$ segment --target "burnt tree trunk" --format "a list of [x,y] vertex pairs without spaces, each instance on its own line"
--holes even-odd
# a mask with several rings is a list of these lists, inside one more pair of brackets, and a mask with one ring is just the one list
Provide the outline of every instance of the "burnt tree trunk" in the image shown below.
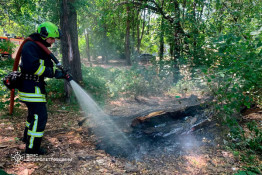
[[[80,55],[78,46],[78,42],[77,21],[77,15],[75,7],[73,6],[74,0],[61,0],[61,2],[60,24],[63,35],[61,38],[62,55],[63,57],[62,58],[63,66],[70,69],[70,72],[74,78],[75,81],[78,82],[82,81],[81,63],[80,59]],[[69,87],[67,83],[65,81],[65,86],[66,96],[69,97],[71,92]]]

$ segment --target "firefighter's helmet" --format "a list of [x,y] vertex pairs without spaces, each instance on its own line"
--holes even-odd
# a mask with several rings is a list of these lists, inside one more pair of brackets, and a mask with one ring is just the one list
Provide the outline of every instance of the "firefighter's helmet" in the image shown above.
[[43,39],[46,39],[51,37],[53,38],[60,39],[61,35],[61,32],[56,25],[50,22],[44,22],[40,24],[37,29],[37,33],[39,33]]

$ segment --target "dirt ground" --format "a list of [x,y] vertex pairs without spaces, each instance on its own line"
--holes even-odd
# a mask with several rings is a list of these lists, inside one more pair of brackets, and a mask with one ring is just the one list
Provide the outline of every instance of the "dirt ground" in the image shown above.
[[[49,174],[56,175],[60,174],[81,175],[112,174],[116,175],[129,174],[142,174],[146,175],[151,174],[160,175],[158,174],[177,175],[197,175],[234,174],[246,163],[241,162],[240,158],[233,155],[225,146],[218,130],[214,130],[219,138],[215,145],[210,146],[206,145],[202,146],[197,146],[189,150],[185,154],[177,156],[152,157],[148,158],[146,157],[142,160],[131,160],[121,157],[116,157],[108,154],[103,150],[96,149],[96,136],[89,132],[89,125],[84,125],[80,126],[79,123],[84,117],[82,112],[77,110],[61,101],[57,101],[48,107],[48,121],[45,132],[42,147],[48,150],[47,155],[26,157],[22,153],[26,145],[21,140],[25,124],[27,112],[25,106],[16,107],[14,116],[10,117],[4,112],[0,114],[0,168],[10,174],[25,175],[44,175]],[[134,99],[120,99],[116,101],[112,101],[104,106],[104,110],[108,115],[120,116],[129,115],[159,108],[171,108],[176,105],[186,104],[190,102],[186,100],[178,101],[176,98],[169,96],[163,97],[141,97]],[[262,117],[261,110],[255,110],[245,114],[246,121],[251,120],[261,121]],[[208,141],[203,139],[203,143]],[[219,124],[216,125],[219,129]]]
[[[9,174],[25,175],[34,174],[92,174],[181,174],[232,174],[238,171],[242,164],[239,158],[234,157],[230,151],[226,150],[224,146],[220,144],[213,146],[203,146],[188,150],[187,154],[175,157],[165,155],[165,159],[154,158],[146,159],[142,161],[136,160],[128,160],[124,158],[111,156],[102,150],[97,150],[95,146],[96,136],[89,133],[88,126],[79,126],[79,121],[83,119],[82,113],[74,110],[70,110],[70,107],[60,102],[55,102],[53,106],[49,106],[49,117],[44,136],[42,147],[48,150],[48,154],[43,156],[33,157],[23,157],[22,152],[25,146],[20,140],[22,136],[25,124],[26,112],[25,106],[18,107],[14,116],[10,117],[3,114],[0,121],[0,138],[1,142],[0,147],[0,153],[1,157],[0,164],[0,168],[5,170]],[[161,98],[162,102],[156,97],[152,98],[141,98],[140,100],[125,100],[112,102],[105,107],[105,111],[111,115],[131,114],[140,110],[145,110],[160,106],[169,104],[169,106],[176,103],[171,97]],[[249,120],[256,116],[255,118],[261,120],[261,110],[246,114],[245,118]],[[144,99],[143,104],[141,104],[141,99]]]

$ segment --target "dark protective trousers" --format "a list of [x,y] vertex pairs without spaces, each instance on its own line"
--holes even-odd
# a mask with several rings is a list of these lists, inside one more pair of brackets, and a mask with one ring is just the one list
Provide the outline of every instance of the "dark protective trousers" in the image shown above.
[[36,153],[39,151],[42,139],[47,121],[47,116],[48,118],[47,112],[46,103],[38,103],[28,102],[26,103],[25,103],[28,109],[28,115],[24,132],[24,137],[23,139],[26,143],[26,152],[29,153]]

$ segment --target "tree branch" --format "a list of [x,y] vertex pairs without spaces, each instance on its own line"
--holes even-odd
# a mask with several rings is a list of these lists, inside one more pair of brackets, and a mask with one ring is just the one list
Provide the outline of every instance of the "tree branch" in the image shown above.
[[[154,0],[137,0],[132,2],[126,1],[124,1],[117,4],[117,6],[125,5],[130,4],[134,5],[142,9],[149,9],[153,11],[154,13],[162,15],[163,18],[167,20],[168,20],[171,25],[175,25],[176,29],[177,27],[178,33],[179,33],[185,36],[189,37],[188,34],[185,33],[179,21],[180,20],[176,20],[176,16],[174,17],[169,16],[163,9],[163,7],[159,7],[161,6]],[[175,2],[178,4],[178,3],[176,0]],[[152,4],[149,4],[150,3]]]
[[[147,1],[140,0],[132,2],[126,1],[122,2],[117,4],[117,6],[125,5],[130,4],[132,4],[138,7],[146,9],[144,8],[146,8],[151,10],[158,14],[160,14],[164,17],[163,18],[167,20],[171,23],[175,22],[174,21],[174,19],[165,13],[161,7],[154,1],[149,0]],[[154,3],[155,7],[148,4],[146,3],[149,2]]]
[[[237,19],[232,12],[228,7],[225,2],[224,4],[223,2],[224,7],[228,10],[229,13],[232,17],[235,23],[237,23]],[[239,32],[243,37],[246,41],[247,37],[247,36],[243,34],[243,30],[244,31],[240,25],[238,25]]]

